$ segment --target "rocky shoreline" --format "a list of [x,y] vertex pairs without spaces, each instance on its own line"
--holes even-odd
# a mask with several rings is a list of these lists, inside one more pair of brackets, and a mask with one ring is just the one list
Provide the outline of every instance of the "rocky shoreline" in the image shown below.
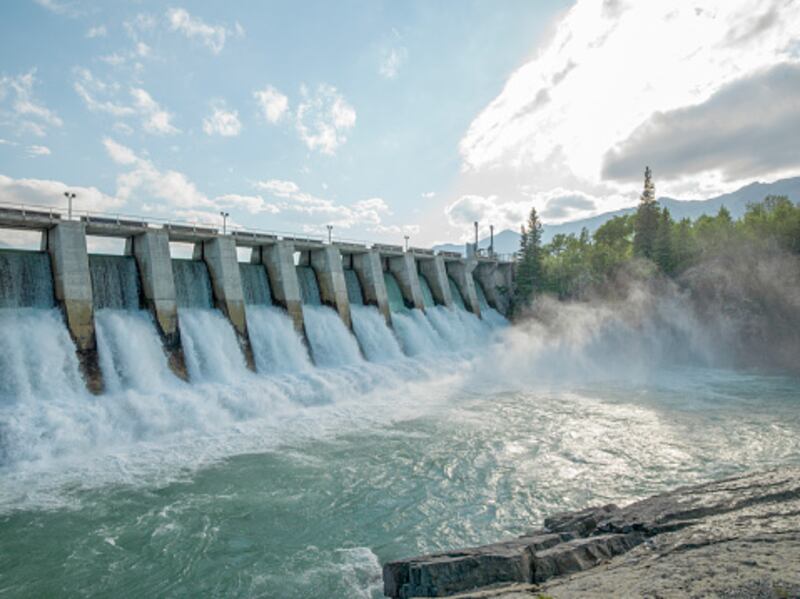
[[669,491],[622,508],[612,505],[559,514],[546,519],[543,528],[506,542],[389,562],[383,567],[384,593],[391,598],[435,597],[529,599],[541,596],[556,599],[572,597],[752,597],[777,598],[800,597],[800,469],[787,467]]

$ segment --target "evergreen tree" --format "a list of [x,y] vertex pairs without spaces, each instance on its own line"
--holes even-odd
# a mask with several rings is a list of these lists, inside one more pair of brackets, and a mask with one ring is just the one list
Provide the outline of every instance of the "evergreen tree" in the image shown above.
[[652,173],[650,168],[646,166],[644,188],[640,199],[640,203],[637,211],[634,229],[634,255],[652,260],[654,259],[656,240],[658,232],[660,216],[659,208],[655,198],[655,187],[652,181]]
[[543,281],[543,267],[542,263],[543,255],[541,244],[542,227],[535,209],[532,208],[529,216],[527,230],[524,226],[520,249],[521,256],[517,265],[515,287],[515,294],[514,305],[518,309],[530,303],[536,290],[541,288]]
[[654,253],[653,258],[663,272],[669,274],[673,272],[674,267],[674,263],[672,235],[672,220],[668,210],[665,206],[660,214],[654,247]]

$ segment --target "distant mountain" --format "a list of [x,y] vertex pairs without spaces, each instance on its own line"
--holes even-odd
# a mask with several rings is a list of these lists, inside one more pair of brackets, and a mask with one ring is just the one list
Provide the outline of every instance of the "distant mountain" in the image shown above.
[[[745,213],[747,204],[761,202],[767,195],[786,195],[795,203],[800,202],[800,177],[779,180],[772,183],[752,183],[733,192],[704,200],[678,200],[662,196],[658,200],[661,205],[667,207],[675,220],[689,218],[693,220],[702,215],[715,215],[723,205],[730,211],[733,218],[739,218]],[[584,226],[591,234],[610,219],[620,215],[632,213],[636,210],[636,206],[604,213],[591,217],[559,224],[543,226],[543,240],[546,244],[557,234],[579,234]],[[517,231],[505,230],[495,235],[495,251],[501,254],[512,253],[518,250],[520,237]],[[465,244],[442,244],[433,249],[465,253]],[[479,240],[479,248],[489,248],[489,238]]]

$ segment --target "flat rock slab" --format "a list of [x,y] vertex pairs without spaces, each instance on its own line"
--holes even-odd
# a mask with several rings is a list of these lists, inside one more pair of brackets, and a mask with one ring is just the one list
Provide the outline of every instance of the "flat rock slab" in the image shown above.
[[553,598],[590,596],[707,597],[800,597],[800,468],[783,468],[675,490],[620,508],[610,505],[556,515],[545,520],[545,528],[506,542],[390,562],[384,566],[384,591],[387,596],[400,599],[416,597],[502,598],[535,597],[540,594]]

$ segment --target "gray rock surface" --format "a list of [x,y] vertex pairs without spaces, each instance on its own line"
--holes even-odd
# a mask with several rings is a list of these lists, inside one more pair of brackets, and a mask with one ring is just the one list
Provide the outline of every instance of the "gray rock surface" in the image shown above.
[[749,474],[707,484],[681,488],[621,508],[611,505],[547,517],[544,530],[533,531],[517,539],[480,547],[389,562],[384,567],[384,592],[389,597],[404,599],[415,597],[503,598],[512,599],[542,595],[555,598],[592,596],[637,597],[800,597],[800,468],[783,468],[761,473]]

